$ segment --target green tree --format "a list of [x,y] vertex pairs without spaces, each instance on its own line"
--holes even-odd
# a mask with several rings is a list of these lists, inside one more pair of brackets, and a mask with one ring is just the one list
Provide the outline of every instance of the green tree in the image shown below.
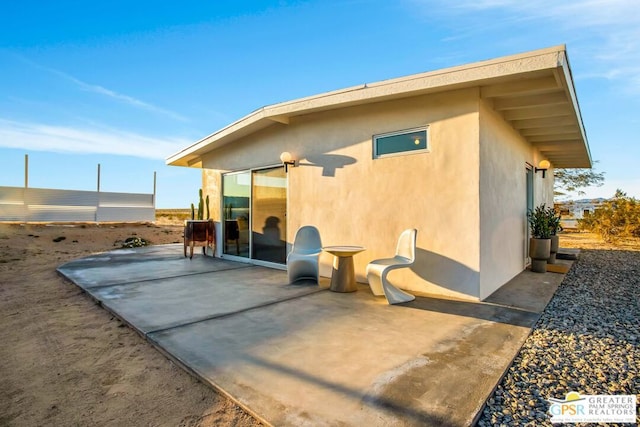
[[585,214],[584,218],[577,221],[578,229],[594,232],[598,234],[606,241],[612,241],[619,237],[640,237],[640,201],[631,197],[627,197],[626,193],[618,188],[613,198],[605,201],[592,213]]
[[[596,172],[595,168],[559,168],[554,170],[554,194],[557,196],[563,196],[568,195],[571,193],[576,193],[579,195],[583,195],[586,193],[580,189],[592,186],[601,186],[604,182],[604,172]],[[599,162],[595,161],[594,164]]]

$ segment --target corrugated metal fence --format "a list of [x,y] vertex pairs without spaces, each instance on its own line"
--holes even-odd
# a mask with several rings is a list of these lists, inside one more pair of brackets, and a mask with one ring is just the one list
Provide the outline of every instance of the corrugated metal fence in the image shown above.
[[101,192],[14,187],[0,186],[0,221],[23,222],[148,222],[155,221],[155,211],[154,194]]

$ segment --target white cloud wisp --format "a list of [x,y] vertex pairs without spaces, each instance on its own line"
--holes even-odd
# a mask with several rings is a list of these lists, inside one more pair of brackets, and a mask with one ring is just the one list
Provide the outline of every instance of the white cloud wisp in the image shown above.
[[127,104],[131,106],[168,117],[178,121],[187,122],[187,118],[179,114],[156,106],[127,95],[121,94],[101,86],[87,83],[70,75],[55,69],[45,68],[49,71],[77,85],[83,90],[105,96]]
[[88,83],[60,70],[42,65],[21,55],[13,54],[13,57],[37,69],[43,70],[67,81],[72,83],[82,90],[87,92],[94,93],[139,109],[164,116],[182,122],[188,122],[190,119],[178,113],[157,106],[128,95],[117,92],[99,85]]
[[153,159],[164,159],[171,154],[188,145],[190,141],[178,138],[155,138],[115,129],[86,129],[25,122],[19,122],[0,118],[0,147],[42,151],[78,153],[86,153],[125,155]]

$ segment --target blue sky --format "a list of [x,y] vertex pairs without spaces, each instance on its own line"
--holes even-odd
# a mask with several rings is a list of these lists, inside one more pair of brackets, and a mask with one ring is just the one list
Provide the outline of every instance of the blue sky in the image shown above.
[[597,160],[596,171],[606,172],[604,186],[586,189],[586,197],[611,197],[618,188],[640,199],[640,117],[640,17],[637,0],[530,1],[512,0],[419,0],[201,1],[44,1],[1,2],[0,11],[0,186],[24,186],[24,155],[29,154],[29,187],[95,190],[98,163],[101,167],[101,190],[106,191],[152,193],[153,173],[157,171],[158,208],[185,208],[196,199],[201,182],[199,169],[166,166],[163,159],[262,106],[342,88],[566,43],[593,160]]

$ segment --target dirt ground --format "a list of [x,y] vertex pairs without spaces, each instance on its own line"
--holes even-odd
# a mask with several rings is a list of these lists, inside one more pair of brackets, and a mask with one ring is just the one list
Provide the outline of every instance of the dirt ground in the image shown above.
[[[139,237],[156,244],[182,242],[182,228],[177,218],[163,218],[155,224],[120,225],[40,225],[0,224],[0,408],[0,425],[25,426],[257,426],[258,422],[226,398],[196,380],[166,358],[135,332],[96,304],[78,288],[57,274],[56,267],[70,260],[117,248],[129,237]],[[639,240],[622,241],[615,245],[605,243],[594,235],[582,233],[564,233],[561,238],[561,246],[600,249],[640,250]]]
[[196,380],[161,354],[139,335],[99,306],[78,288],[57,274],[56,267],[68,261],[95,253],[119,248],[128,237],[139,237],[157,244],[182,242],[182,226],[169,224],[105,225],[85,224],[76,226],[0,224],[0,426],[255,426],[261,424],[226,398]]
[[621,238],[611,242],[604,242],[597,234],[581,232],[574,231],[560,233],[560,247],[571,248],[591,249],[598,250],[615,250],[636,251],[640,251],[640,238]]

